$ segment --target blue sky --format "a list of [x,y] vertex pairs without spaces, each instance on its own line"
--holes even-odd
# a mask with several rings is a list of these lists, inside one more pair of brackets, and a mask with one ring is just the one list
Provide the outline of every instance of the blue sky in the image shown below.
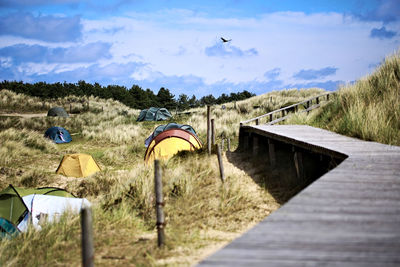
[[[134,84],[157,91],[164,86],[177,96],[182,93],[199,97],[210,94],[216,95],[247,90],[259,94],[279,89],[318,87],[333,90],[340,84],[345,84],[361,78],[370,73],[387,57],[400,49],[400,0],[339,0],[335,1],[313,0],[296,1],[292,0],[250,0],[192,1],[170,0],[158,1],[146,0],[108,0],[104,1],[88,0],[0,0],[0,79],[30,82],[77,82],[81,80],[104,85],[115,84],[130,87]],[[222,43],[220,37],[232,39],[229,43]]]

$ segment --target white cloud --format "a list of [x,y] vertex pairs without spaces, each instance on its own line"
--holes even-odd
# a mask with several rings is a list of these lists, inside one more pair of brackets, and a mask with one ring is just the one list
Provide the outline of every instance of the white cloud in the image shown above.
[[[379,61],[399,47],[400,37],[396,36],[389,40],[372,39],[369,34],[373,28],[382,28],[380,22],[358,20],[335,13],[306,14],[299,12],[276,12],[253,18],[212,18],[191,11],[174,9],[159,11],[155,13],[128,13],[118,17],[109,17],[105,20],[80,19],[83,26],[81,48],[90,43],[112,43],[108,56],[102,59],[100,63],[107,66],[107,72],[99,68],[90,68],[90,74],[100,70],[106,75],[115,75],[115,79],[121,78],[118,72],[128,75],[123,81],[131,79],[151,85],[155,91],[168,82],[173,86],[179,86],[183,91],[186,83],[188,88],[194,88],[193,84],[197,84],[202,88],[212,91],[213,85],[220,90],[250,85],[259,93],[264,86],[279,86],[298,83],[293,75],[302,70],[319,70],[333,65],[338,70],[328,77],[321,76],[314,82],[343,81],[348,82],[364,76],[370,69],[371,64]],[[205,55],[206,48],[214,46],[222,35],[232,39],[229,52],[248,56],[230,56],[218,57]],[[138,64],[133,71],[126,72],[118,66],[130,66],[131,61]],[[272,70],[280,70],[274,75],[280,79],[271,83],[270,76],[265,74]],[[391,29],[400,28],[399,22],[393,22],[386,28]]]

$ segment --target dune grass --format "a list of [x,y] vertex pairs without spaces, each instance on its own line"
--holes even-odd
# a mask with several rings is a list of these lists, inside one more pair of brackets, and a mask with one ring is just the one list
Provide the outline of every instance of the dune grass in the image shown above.
[[308,124],[313,126],[327,129],[341,134],[358,138],[369,141],[374,141],[387,144],[396,145],[400,145],[400,51],[386,58],[384,62],[371,74],[358,81],[351,85],[343,86],[338,92],[335,98],[326,105],[307,116],[304,114],[296,115],[285,122],[288,124]]
[[[144,164],[143,157],[145,152],[144,141],[161,122],[135,122],[140,111],[131,109],[115,101],[90,98],[90,109],[67,118],[36,117],[32,118],[16,117],[0,118],[0,191],[10,184],[26,187],[54,186],[66,189],[79,197],[85,197],[93,203],[94,217],[95,261],[96,265],[115,266],[137,265],[142,266],[164,265],[171,266],[189,266],[228,242],[278,208],[286,198],[274,199],[281,189],[283,197],[286,193],[279,187],[265,188],[262,182],[267,174],[261,172],[247,173],[238,166],[224,154],[226,182],[222,184],[220,180],[216,155],[209,156],[204,150],[194,153],[181,153],[162,165],[163,173],[163,190],[165,198],[166,228],[167,244],[162,250],[157,248],[155,225],[153,166]],[[80,264],[80,228],[78,215],[65,215],[60,222],[48,225],[40,232],[32,230],[13,239],[0,241],[0,266],[33,266],[50,265],[75,266]],[[319,94],[321,89],[299,90],[293,89],[270,93],[234,103],[225,104],[225,109],[221,105],[212,107],[212,116],[215,120],[217,143],[223,136],[231,138],[232,150],[236,147],[240,121]],[[102,171],[86,178],[75,178],[56,175],[55,171],[63,155],[77,152],[91,154],[99,164]],[[206,107],[189,110],[190,114],[174,115],[174,121],[192,125],[202,141],[206,140]],[[44,131],[51,126],[62,126],[72,133],[73,143],[56,145],[43,138]],[[39,100],[1,90],[0,98],[13,97],[34,103]],[[49,101],[47,108],[69,102],[64,99]],[[7,105],[3,103],[0,111],[9,111],[16,108],[15,104]],[[38,112],[34,104],[30,104],[24,110]],[[8,100],[10,104],[19,102]]]

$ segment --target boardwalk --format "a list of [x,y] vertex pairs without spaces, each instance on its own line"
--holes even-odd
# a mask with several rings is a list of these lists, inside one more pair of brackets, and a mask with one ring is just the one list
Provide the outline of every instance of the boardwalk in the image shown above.
[[269,126],[244,126],[246,131],[275,140],[279,140],[321,153],[336,153],[348,156],[340,165],[318,179],[280,208],[242,236],[200,263],[199,266],[400,266],[400,147],[384,145],[379,143],[362,141],[308,126],[285,125]]

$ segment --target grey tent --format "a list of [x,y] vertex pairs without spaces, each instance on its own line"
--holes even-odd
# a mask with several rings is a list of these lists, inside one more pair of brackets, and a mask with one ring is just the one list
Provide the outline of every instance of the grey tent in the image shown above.
[[63,107],[55,107],[51,108],[48,112],[47,116],[54,116],[65,117],[69,117],[68,113],[67,113]]
[[160,108],[150,107],[149,109],[145,109],[141,111],[137,121],[159,121],[166,120],[172,117],[172,116],[166,108]]

